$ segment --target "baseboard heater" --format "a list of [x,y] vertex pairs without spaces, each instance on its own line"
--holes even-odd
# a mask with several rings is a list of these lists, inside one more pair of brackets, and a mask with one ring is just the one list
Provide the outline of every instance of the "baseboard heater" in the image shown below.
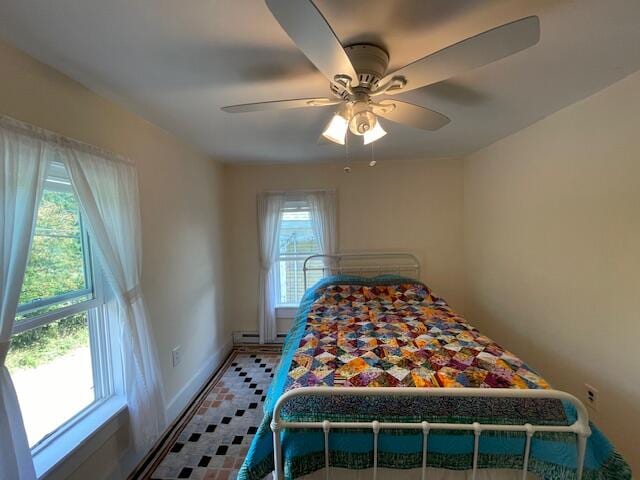
[[[233,332],[233,341],[235,345],[242,344],[259,344],[259,332]],[[278,333],[274,342],[269,343],[283,343],[287,333]]]

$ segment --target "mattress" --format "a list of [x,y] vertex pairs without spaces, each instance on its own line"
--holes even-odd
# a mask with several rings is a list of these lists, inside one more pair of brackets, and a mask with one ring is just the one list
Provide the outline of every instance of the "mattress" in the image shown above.
[[[538,373],[519,358],[477,330],[425,285],[414,280],[392,276],[369,278],[338,276],[324,279],[306,292],[284,346],[282,359],[265,402],[265,416],[240,471],[239,479],[262,479],[273,470],[273,449],[270,423],[275,402],[288,389],[317,386],[446,388],[453,387],[544,389],[550,386]],[[569,404],[551,399],[413,397],[407,398],[379,395],[363,397],[295,397],[282,410],[283,419],[293,421],[406,421],[504,423],[569,425],[575,421],[575,412]],[[574,477],[576,469],[575,435],[568,433],[536,433],[532,441],[529,471],[540,478],[561,479]],[[358,478],[373,466],[373,436],[371,431],[343,431],[334,428],[330,435],[331,477]],[[322,432],[311,430],[283,431],[282,442],[285,478],[302,478],[324,470],[324,444]],[[433,431],[429,436],[428,466],[446,475],[446,471],[462,472],[471,469],[473,458],[473,433],[463,431]],[[422,434],[417,430],[383,430],[379,437],[378,466],[383,469],[409,471],[419,468],[422,462]],[[525,435],[518,432],[486,432],[481,435],[478,467],[486,472],[522,469]],[[588,442],[584,478],[632,478],[628,465],[600,432],[594,426]]]

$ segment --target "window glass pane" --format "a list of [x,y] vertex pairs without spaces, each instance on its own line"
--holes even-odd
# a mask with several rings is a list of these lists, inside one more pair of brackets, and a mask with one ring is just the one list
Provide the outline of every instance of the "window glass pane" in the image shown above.
[[78,204],[72,191],[60,191],[45,188],[38,212],[35,231],[24,281],[20,297],[21,310],[41,300],[89,288],[89,281],[85,266],[85,252]]
[[30,446],[34,445],[89,405],[95,401],[94,387],[89,337],[88,312],[82,312],[13,336],[6,363],[16,389],[25,425]]
[[283,213],[280,227],[279,242],[279,249],[280,255],[303,255],[307,256],[318,252],[319,248],[312,229],[309,209],[297,208],[295,209],[286,209]]
[[[304,276],[303,269],[304,259],[319,252],[319,246],[312,227],[310,211],[308,204],[302,201],[290,202],[285,206],[281,219],[279,238],[279,283],[280,291],[279,304],[298,304],[304,292]],[[323,276],[321,271],[308,272],[307,279],[308,286],[312,285]]]
[[[282,260],[279,262],[280,282],[280,304],[298,304],[300,301],[305,291],[304,286],[304,274],[303,270],[304,258],[295,260]],[[307,270],[307,288],[312,286],[323,277],[322,270]],[[307,266],[314,268],[319,266],[321,268],[323,264],[319,261],[311,262]]]

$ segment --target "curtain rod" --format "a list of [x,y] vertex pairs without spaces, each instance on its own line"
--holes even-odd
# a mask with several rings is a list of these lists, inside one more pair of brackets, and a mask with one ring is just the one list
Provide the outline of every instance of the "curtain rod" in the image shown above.
[[135,166],[133,162],[125,157],[104,149],[54,132],[16,119],[5,115],[0,115],[0,128],[46,142],[55,148],[67,149],[71,149],[99,156],[105,159],[124,163],[128,165]]

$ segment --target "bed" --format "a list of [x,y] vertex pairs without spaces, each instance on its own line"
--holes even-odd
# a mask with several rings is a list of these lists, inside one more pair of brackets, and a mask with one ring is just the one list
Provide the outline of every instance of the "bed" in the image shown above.
[[413,279],[420,277],[419,263],[413,254],[396,253],[322,255],[309,257],[304,265],[305,283],[309,271],[321,271],[323,278],[306,291],[283,348],[283,354],[264,405],[265,415],[238,475],[241,480],[260,480],[273,472],[274,478],[340,479],[389,478],[455,479],[568,478],[632,478],[628,465],[597,428],[590,424],[585,406],[570,394],[552,389],[542,377],[519,358],[478,331],[421,282]]

